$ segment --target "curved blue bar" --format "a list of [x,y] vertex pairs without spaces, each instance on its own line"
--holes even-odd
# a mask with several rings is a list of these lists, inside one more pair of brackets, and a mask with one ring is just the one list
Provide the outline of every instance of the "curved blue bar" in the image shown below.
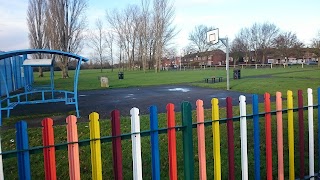
[[23,50],[19,50],[11,51],[0,53],[0,60],[3,59],[10,57],[27,54],[43,53],[48,54],[54,54],[61,55],[73,58],[87,62],[88,60],[88,59],[73,53],[65,52],[56,50],[44,49],[27,49]]

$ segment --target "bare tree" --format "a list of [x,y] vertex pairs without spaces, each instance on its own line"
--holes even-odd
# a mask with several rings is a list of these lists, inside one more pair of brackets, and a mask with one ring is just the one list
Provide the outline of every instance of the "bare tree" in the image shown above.
[[191,45],[195,47],[199,52],[203,52],[207,51],[214,46],[210,43],[207,43],[207,38],[206,36],[208,31],[215,29],[213,27],[209,27],[204,25],[197,25],[199,26],[195,26],[194,30],[189,34],[189,41],[191,41]]
[[113,45],[115,37],[114,38],[114,33],[110,31],[108,31],[106,37],[107,35],[106,43],[108,44],[106,44],[109,51],[109,56],[111,61],[111,65],[112,71],[113,73],[114,65],[113,50]]
[[316,48],[320,49],[320,31],[319,31],[316,37],[313,39],[312,40],[311,46],[314,48]]
[[239,61],[241,58],[246,59],[248,58],[248,45],[247,45],[245,40],[244,37],[240,36],[236,36],[234,40],[233,40],[231,45],[230,52],[233,56],[234,62],[235,63],[237,59]]
[[[173,15],[174,14],[173,5],[168,2],[168,0],[154,0],[153,5],[153,14],[149,7],[150,1],[146,0],[141,0],[141,6],[133,5],[127,6],[124,10],[120,11],[116,9],[112,11],[107,11],[107,15],[106,18],[110,26],[116,34],[116,40],[118,43],[119,47],[124,54],[121,53],[121,60],[129,69],[133,69],[137,65],[145,71],[147,67],[147,62],[149,59],[149,68],[154,66],[157,72],[159,70],[161,58],[166,47],[170,45],[170,41],[176,34],[175,27],[172,27]],[[126,63],[123,62],[127,59]]]
[[[76,53],[82,49],[84,36],[82,35],[86,25],[85,22],[85,12],[87,5],[87,0],[49,0],[48,3],[48,10],[46,14],[47,24],[46,33],[48,37],[49,41],[49,46],[51,49],[55,49],[67,52]],[[59,65],[62,71],[62,78],[69,78],[68,71],[68,66],[69,58],[65,57],[59,57],[60,61]]]
[[278,36],[279,30],[279,29],[276,25],[271,23],[266,22],[262,24],[255,23],[250,29],[251,31],[251,43],[250,43],[252,48],[255,52],[256,58],[257,58],[258,51],[259,49],[262,53],[262,63],[265,63],[265,57],[268,49],[272,47],[274,39]]
[[[46,22],[45,14],[47,7],[46,0],[29,0],[29,3],[27,13],[27,21],[29,32],[28,36],[29,40],[30,47],[36,49],[42,49],[46,47],[45,30],[45,20]],[[33,54],[33,57],[41,59],[42,58],[42,54]],[[43,74],[42,67],[39,67],[39,77],[43,77]]]
[[141,63],[141,67],[145,73],[147,66],[147,56],[149,53],[149,58],[151,62],[151,46],[153,41],[151,37],[152,32],[150,22],[150,18],[151,20],[149,9],[150,1],[148,0],[141,0],[141,11],[140,15],[135,19],[141,23],[138,23],[138,35],[137,37],[139,45],[138,46],[138,55],[140,58]]
[[155,62],[155,72],[161,71],[160,70],[160,68],[161,60],[165,46],[169,45],[171,39],[177,34],[176,29],[176,27],[172,25],[173,20],[174,16],[174,8],[173,4],[170,3],[169,0],[154,0],[153,3],[153,13],[154,11],[153,20],[154,34],[153,45]]
[[[319,30],[317,35],[316,38],[312,39],[311,47],[318,49],[317,50],[315,53],[315,55],[316,53],[319,58],[320,54],[320,32]],[[318,60],[318,67],[320,67],[320,60]]]
[[97,19],[96,22],[96,31],[92,31],[89,36],[88,39],[88,45],[93,49],[94,53],[97,53],[99,58],[98,59],[98,63],[100,63],[100,69],[102,73],[103,65],[103,64],[105,60],[104,58],[105,56],[107,45],[108,45],[106,40],[107,40],[105,32],[103,29],[103,22],[100,20],[102,19]]
[[294,54],[295,56],[299,55],[294,52],[296,52],[303,47],[303,43],[301,42],[300,42],[295,33],[289,32],[283,32],[276,37],[273,42],[274,46],[278,51],[281,56],[286,57],[287,57]]

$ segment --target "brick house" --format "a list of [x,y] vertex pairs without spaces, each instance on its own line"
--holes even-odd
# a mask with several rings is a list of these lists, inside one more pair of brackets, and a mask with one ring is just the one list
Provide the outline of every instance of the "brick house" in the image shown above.
[[225,64],[226,58],[226,54],[222,50],[216,49],[218,50],[214,50],[205,52],[200,52],[188,54],[182,57],[181,65],[184,66],[188,67],[197,66],[206,66],[208,67],[216,65],[221,65]]

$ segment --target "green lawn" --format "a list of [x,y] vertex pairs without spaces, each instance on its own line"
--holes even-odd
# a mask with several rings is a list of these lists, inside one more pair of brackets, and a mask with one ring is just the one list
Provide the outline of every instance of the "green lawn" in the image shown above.
[[[150,72],[145,73],[138,71],[125,71],[124,80],[118,80],[116,71],[104,70],[103,74],[96,70],[82,70],[80,75],[79,86],[79,90],[101,89],[98,76],[108,76],[111,88],[122,88],[140,86],[146,86],[166,84],[188,84],[196,86],[215,88],[226,89],[225,70],[221,69],[216,70],[210,69],[204,70],[172,71],[158,73]],[[317,93],[316,89],[320,84],[320,68],[303,68],[291,67],[293,68],[255,69],[242,69],[241,74],[242,79],[236,80],[231,79],[230,84],[231,90],[252,93],[262,94],[269,91],[273,96],[277,90],[281,92],[285,98],[287,89],[293,90],[295,98],[298,89],[304,90],[305,105],[306,103],[306,89],[310,87],[314,90],[314,99],[316,104]],[[142,151],[143,175],[144,179],[151,179],[151,162],[150,141],[150,137],[142,137]],[[102,166],[104,179],[112,179],[112,154],[111,143],[104,143],[102,146]],[[122,140],[123,156],[123,166],[125,179],[132,179],[131,140]],[[80,147],[81,171],[81,175],[82,179],[91,179],[90,146]],[[164,133],[159,136],[160,145],[161,165],[161,179],[168,179],[167,137]],[[56,150],[57,166],[57,174],[60,179],[68,179],[68,159],[66,150]],[[212,133],[211,126],[206,126],[207,178],[213,180]],[[221,137],[222,179],[226,179],[228,175],[227,156],[226,125],[221,123]],[[43,179],[44,175],[43,160],[42,154],[33,154],[31,157],[31,166],[33,179]],[[240,142],[240,135],[239,122],[235,121],[234,125],[236,177],[241,177]],[[249,166],[249,178],[253,180],[253,124],[251,119],[248,119],[248,144]],[[17,179],[17,158],[4,159],[4,169],[6,179]],[[15,139],[15,130],[10,129],[1,132],[2,138],[2,147],[3,151],[15,149],[15,143],[10,141]],[[264,118],[260,118],[261,149],[261,177],[265,177],[265,144]],[[179,179],[183,179],[183,166],[182,143],[181,132],[177,132],[177,146]],[[273,152],[273,166],[274,178],[278,177],[277,176],[276,123],[274,115],[272,122]],[[288,160],[287,115],[283,115],[284,138],[285,171],[286,180],[288,177]],[[42,145],[41,132],[41,128],[29,128],[29,140],[32,147]],[[295,113],[295,161],[296,179],[299,174],[298,131],[297,113]],[[72,89],[72,84],[73,78],[65,79],[61,79],[56,72],[55,83],[57,88],[62,89]],[[66,142],[66,130],[65,126],[55,126],[55,143],[61,143]],[[88,123],[78,123],[79,140],[89,139],[89,132]],[[111,123],[107,120],[100,120],[101,136],[111,136]],[[198,179],[198,164],[196,131],[194,128],[194,151],[195,175],[194,179]],[[130,123],[130,117],[121,117],[121,129],[122,133],[129,133],[131,128]],[[203,78],[211,76],[224,76],[224,82],[220,83],[210,84],[204,83]],[[141,117],[141,130],[149,130],[149,117],[145,115]],[[159,127],[166,128],[166,114],[159,114]],[[309,172],[307,164],[308,160],[308,135],[304,136],[306,141],[305,172]],[[49,82],[46,74],[45,78],[35,78],[36,84],[44,84],[45,81]],[[221,107],[220,114],[220,118],[226,118],[226,109]],[[211,120],[211,110],[205,110],[205,119]],[[176,117],[177,125],[181,125],[181,115],[177,112]],[[239,108],[234,105],[233,110],[235,116],[239,116]],[[315,138],[318,133],[316,118],[318,117],[315,112]],[[307,113],[305,110],[305,134],[307,134]],[[247,114],[251,114],[251,105],[247,105]],[[260,112],[263,112],[264,106],[260,104]],[[195,112],[193,112],[193,121],[196,122]],[[229,75],[232,79],[232,68]],[[315,145],[316,150],[314,154],[317,154],[317,145]],[[74,75],[70,70],[70,77]],[[286,108],[286,101],[282,106]],[[272,103],[272,110],[276,109]],[[316,170],[318,162],[316,158]],[[10,119],[6,119],[3,121],[10,121]],[[203,101],[210,101],[208,98]]]

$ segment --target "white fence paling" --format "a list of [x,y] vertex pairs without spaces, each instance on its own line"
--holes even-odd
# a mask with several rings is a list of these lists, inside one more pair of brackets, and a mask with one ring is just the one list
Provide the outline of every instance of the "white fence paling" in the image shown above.
[[131,134],[132,142],[132,149],[133,167],[133,179],[136,180],[142,180],[142,168],[141,149],[141,143],[140,128],[140,124],[139,109],[134,107],[130,110],[131,120],[131,130],[132,136]]
[[[307,89],[308,97],[308,122],[309,140],[309,174],[310,176],[314,176],[314,138],[313,115],[313,98],[312,89],[310,88]],[[312,180],[315,178],[311,178]]]
[[[0,179],[4,180],[2,179],[4,179],[3,166],[2,155],[0,155]],[[0,153],[2,153],[1,144],[2,143],[1,140],[1,134],[0,137]]]
[[246,97],[242,95],[239,98],[240,116],[240,127],[241,145],[241,158],[242,176],[242,180],[248,180],[248,164],[247,145],[247,135],[246,116]]

